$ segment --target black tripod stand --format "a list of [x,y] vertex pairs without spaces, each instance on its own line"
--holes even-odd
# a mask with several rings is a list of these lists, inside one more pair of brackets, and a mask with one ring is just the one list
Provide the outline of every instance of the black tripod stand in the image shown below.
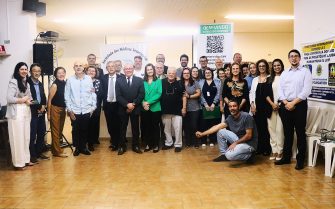
[[[69,147],[71,150],[73,154],[73,148],[71,142],[70,144],[66,137],[62,134],[62,138],[58,140],[60,140],[60,147],[63,148]],[[51,134],[51,130],[49,130],[51,129],[47,130],[44,136],[45,136],[50,132]],[[48,144],[47,144],[45,145],[49,148],[48,149],[52,146]]]

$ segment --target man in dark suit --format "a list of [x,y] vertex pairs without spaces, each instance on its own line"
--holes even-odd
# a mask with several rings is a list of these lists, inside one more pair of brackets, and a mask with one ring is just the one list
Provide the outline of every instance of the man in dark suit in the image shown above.
[[33,100],[33,104],[30,106],[31,110],[31,116],[30,147],[29,145],[31,160],[32,164],[37,162],[37,157],[42,159],[47,160],[50,158],[42,154],[43,150],[45,146],[44,137],[46,130],[45,118],[46,106],[46,98],[44,90],[43,84],[38,80],[41,74],[41,69],[40,65],[35,63],[31,65],[30,69],[31,77],[28,78],[28,83],[29,83],[32,96]]
[[140,149],[139,142],[139,117],[141,110],[141,104],[144,97],[144,85],[142,79],[133,75],[134,73],[134,65],[130,64],[124,64],[124,70],[125,76],[117,79],[115,87],[116,91],[116,99],[119,104],[119,113],[121,121],[121,135],[118,152],[118,155],[122,155],[126,150],[126,134],[128,122],[130,117],[131,122],[132,134],[132,150],[137,153],[143,153]]
[[118,112],[118,104],[116,100],[115,87],[116,81],[121,75],[116,74],[116,69],[115,62],[111,61],[110,61],[106,64],[106,68],[108,72],[108,73],[101,78],[101,82],[103,90],[103,107],[107,125],[107,127],[111,140],[110,138],[110,143],[111,143],[110,147],[112,151],[116,151],[118,149],[120,138],[120,118]]

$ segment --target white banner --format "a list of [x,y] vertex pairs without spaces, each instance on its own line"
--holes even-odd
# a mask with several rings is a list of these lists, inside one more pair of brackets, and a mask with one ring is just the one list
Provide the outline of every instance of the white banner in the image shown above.
[[324,40],[312,43],[304,44],[302,46],[302,58],[304,66],[310,70],[312,74],[312,93],[310,96],[310,98],[325,100],[335,102],[335,37]]
[[106,70],[106,65],[108,61],[122,60],[122,66],[126,63],[134,63],[134,57],[137,56],[141,56],[142,58],[142,69],[144,69],[144,67],[147,63],[148,62],[147,53],[147,47],[145,43],[127,43],[123,44],[112,44],[104,45],[100,47],[101,63],[101,67],[105,72]]
[[198,37],[197,44],[197,60],[194,61],[198,63],[200,57],[205,55],[208,59],[208,67],[215,68],[215,60],[218,56],[225,62],[232,62],[233,50],[233,23],[225,23],[223,24],[214,24],[200,25],[200,33]]

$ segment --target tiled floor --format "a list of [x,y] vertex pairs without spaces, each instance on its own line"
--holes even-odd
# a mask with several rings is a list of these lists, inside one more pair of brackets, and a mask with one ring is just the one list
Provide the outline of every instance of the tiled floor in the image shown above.
[[129,151],[119,157],[116,152],[108,150],[108,140],[102,140],[100,144],[90,157],[82,155],[75,157],[71,156],[65,159],[59,158],[53,158],[49,161],[42,161],[37,165],[29,168],[24,171],[14,171],[10,168],[0,167],[0,208],[25,208],[44,209],[48,208],[63,209],[75,208],[80,209],[141,209],[162,209],[166,208],[181,209],[198,209],[215,208],[219,209],[240,208],[314,208],[318,209],[327,208],[335,208],[335,180],[324,176],[324,168],[321,160],[315,168],[307,168],[301,171],[295,171],[294,164],[277,167],[265,157],[257,156],[255,165],[249,165],[239,162],[227,162],[215,163],[211,161],[218,153],[217,148],[193,149],[185,149],[180,153],[176,153],[172,150],[162,151],[155,154],[151,152],[140,155]]

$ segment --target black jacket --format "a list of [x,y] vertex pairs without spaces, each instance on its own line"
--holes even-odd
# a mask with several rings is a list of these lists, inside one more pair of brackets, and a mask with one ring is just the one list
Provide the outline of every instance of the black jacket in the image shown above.
[[[41,100],[40,104],[34,104],[30,106],[31,110],[32,117],[33,116],[37,116],[38,114],[38,110],[41,109],[42,105],[46,105],[46,97],[43,84],[40,81],[39,84],[39,88]],[[34,83],[31,78],[30,76],[27,81],[29,83],[30,87],[30,89],[33,100],[37,100],[36,89],[35,91]]]

